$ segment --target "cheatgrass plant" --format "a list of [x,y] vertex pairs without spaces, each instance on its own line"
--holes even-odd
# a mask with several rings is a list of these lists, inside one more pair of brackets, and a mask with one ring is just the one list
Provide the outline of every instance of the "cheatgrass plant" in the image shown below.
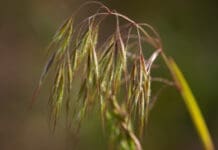
[[[193,121],[206,150],[214,150],[211,138],[195,99],[187,83],[178,67],[172,59],[169,59],[163,51],[160,37],[156,31],[149,25],[145,23],[138,23],[124,15],[110,9],[104,5],[98,2],[88,2],[83,5],[70,17],[69,17],[57,31],[50,44],[48,50],[49,55],[48,60],[41,75],[38,87],[34,95],[34,99],[49,72],[53,74],[53,81],[49,101],[51,122],[55,127],[58,120],[61,116],[62,110],[66,110],[66,114],[68,122],[75,121],[79,127],[86,114],[97,107],[100,112],[103,126],[107,125],[109,129],[111,149],[126,150],[143,150],[141,142],[144,129],[148,121],[150,111],[153,104],[151,90],[151,86],[152,80],[162,81],[165,84],[173,86],[178,89],[184,99]],[[160,78],[151,77],[151,72],[155,59],[162,57],[172,76],[172,81]],[[77,21],[76,16],[81,8],[88,4],[95,4],[100,7],[91,15]],[[101,31],[105,29],[104,22],[108,17],[114,18],[114,28],[108,37],[102,36]],[[152,53],[145,54],[150,48]]]

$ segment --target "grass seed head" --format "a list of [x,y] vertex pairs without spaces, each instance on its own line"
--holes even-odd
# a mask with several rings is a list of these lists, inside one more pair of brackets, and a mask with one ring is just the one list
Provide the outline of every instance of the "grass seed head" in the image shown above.
[[[73,21],[75,18],[71,17],[58,29],[51,42],[49,51],[51,54],[46,64],[40,80],[40,86],[52,67],[56,73],[50,96],[51,117],[55,126],[58,119],[61,115],[62,110],[65,102],[68,114],[72,108],[71,104],[72,99],[70,95],[74,83],[73,79],[78,78],[76,75],[79,70],[81,82],[79,87],[77,101],[78,106],[76,114],[80,123],[84,118],[90,106],[95,105],[100,106],[102,120],[107,120],[112,127],[112,133],[114,137],[120,139],[118,144],[121,149],[142,150],[139,140],[136,135],[136,132],[133,121],[138,119],[139,133],[141,136],[148,116],[150,99],[150,73],[151,67],[160,52],[157,40],[144,29],[143,26],[123,15],[111,10],[102,4],[100,8],[104,8],[83,20],[74,27]],[[116,27],[115,32],[110,35],[105,41],[101,42],[99,40],[101,34],[99,29],[103,28],[102,23],[107,16],[113,16],[116,21]],[[156,50],[147,61],[143,54],[143,42],[151,45]],[[119,22],[122,18],[127,23],[123,25]],[[122,92],[127,92],[125,97]],[[154,35],[158,34],[155,31]]]

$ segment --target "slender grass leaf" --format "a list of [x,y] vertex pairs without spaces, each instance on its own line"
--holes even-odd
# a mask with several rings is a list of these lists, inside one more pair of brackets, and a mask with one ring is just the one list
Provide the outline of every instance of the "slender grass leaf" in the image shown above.
[[187,108],[189,112],[193,122],[201,139],[204,146],[205,150],[214,150],[214,146],[209,132],[206,124],[200,109],[194,96],[188,84],[181,71],[172,58],[168,59],[164,54],[164,60],[166,61],[167,65],[169,68],[175,81],[177,87],[183,98]]

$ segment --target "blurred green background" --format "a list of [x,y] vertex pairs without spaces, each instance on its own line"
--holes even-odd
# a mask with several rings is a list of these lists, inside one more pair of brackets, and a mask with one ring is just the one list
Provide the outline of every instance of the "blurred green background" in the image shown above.
[[[62,122],[58,124],[57,131],[53,134],[49,128],[48,109],[47,105],[48,93],[47,86],[43,87],[39,97],[33,108],[29,109],[30,100],[34,89],[37,83],[44,64],[46,60],[45,54],[45,49],[59,25],[81,4],[86,1],[78,0],[0,0],[0,96],[1,101],[0,106],[0,150],[59,150],[70,149],[89,150],[106,149],[107,145],[106,138],[103,136],[99,119],[95,114],[89,115],[87,120],[82,127],[80,135],[75,135],[67,130]],[[174,58],[183,71],[196,97],[204,115],[215,144],[218,146],[218,93],[217,89],[218,81],[218,8],[218,2],[214,0],[136,0],[105,0],[103,1],[107,6],[120,12],[139,22],[146,22],[155,27],[162,37],[165,52]],[[154,108],[151,113],[149,125],[146,130],[144,141],[144,145],[145,149],[154,150],[198,150],[203,148],[193,126],[183,101],[175,89],[169,88],[159,98]],[[84,12],[89,10],[85,7]],[[73,142],[75,139],[80,142]]]

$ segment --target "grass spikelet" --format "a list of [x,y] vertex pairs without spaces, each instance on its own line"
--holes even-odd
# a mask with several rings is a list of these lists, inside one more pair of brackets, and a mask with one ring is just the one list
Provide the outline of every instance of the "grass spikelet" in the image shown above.
[[54,125],[54,129],[56,125],[56,122],[60,114],[61,109],[63,102],[65,90],[65,76],[63,68],[63,66],[60,66],[60,67],[57,73],[54,85],[55,85],[52,92],[50,97],[51,113],[51,118],[53,118]]
[[70,19],[67,19],[63,25],[59,28],[53,38],[53,41],[56,42],[57,42],[63,39],[66,34],[69,34],[69,29],[72,30],[72,18],[68,18]]

